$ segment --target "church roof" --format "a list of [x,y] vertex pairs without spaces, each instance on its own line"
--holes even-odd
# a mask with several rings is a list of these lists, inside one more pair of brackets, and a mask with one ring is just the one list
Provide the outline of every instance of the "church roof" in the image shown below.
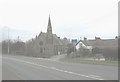
[[[56,34],[52,34],[53,38],[53,44],[56,45],[63,45],[62,41],[58,38]],[[41,40],[45,43],[47,43],[47,33],[41,32],[38,37],[38,38],[36,39]]]
[[63,45],[62,41],[58,38],[56,34],[53,34],[53,41],[54,45]]

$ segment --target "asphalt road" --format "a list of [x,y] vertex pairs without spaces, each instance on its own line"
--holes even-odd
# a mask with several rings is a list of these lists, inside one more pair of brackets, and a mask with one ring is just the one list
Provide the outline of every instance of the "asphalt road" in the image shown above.
[[37,58],[32,57],[16,56],[4,55],[2,58],[2,80],[118,80],[118,67],[113,66],[95,65],[84,64],[70,63],[57,61],[49,59]]

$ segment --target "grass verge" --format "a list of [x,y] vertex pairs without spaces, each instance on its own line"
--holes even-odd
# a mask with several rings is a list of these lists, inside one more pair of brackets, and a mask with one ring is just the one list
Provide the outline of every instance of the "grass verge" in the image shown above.
[[[92,60],[86,60],[83,58],[73,58],[65,56],[67,57],[60,59],[60,61],[67,62],[75,63],[88,64],[101,65],[107,65],[114,66],[118,66],[118,61],[109,61],[111,60],[106,61]],[[119,62],[120,64],[120,61]]]

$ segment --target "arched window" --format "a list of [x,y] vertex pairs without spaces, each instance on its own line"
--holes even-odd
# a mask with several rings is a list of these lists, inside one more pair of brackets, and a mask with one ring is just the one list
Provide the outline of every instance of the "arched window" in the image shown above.
[[40,48],[40,53],[43,53],[43,48]]

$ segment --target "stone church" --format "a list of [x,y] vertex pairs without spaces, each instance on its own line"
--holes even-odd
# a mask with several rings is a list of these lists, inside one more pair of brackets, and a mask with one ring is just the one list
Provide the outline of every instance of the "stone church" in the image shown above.
[[33,41],[33,47],[35,55],[34,53],[34,55],[38,57],[49,57],[53,55],[57,55],[61,54],[66,53],[67,45],[69,42],[66,38],[66,41],[65,39],[63,40],[59,38],[61,37],[59,37],[55,34],[52,33],[52,28],[50,16],[49,17],[47,29],[47,30],[46,34],[45,32],[39,32],[41,33],[37,36],[36,37]]

